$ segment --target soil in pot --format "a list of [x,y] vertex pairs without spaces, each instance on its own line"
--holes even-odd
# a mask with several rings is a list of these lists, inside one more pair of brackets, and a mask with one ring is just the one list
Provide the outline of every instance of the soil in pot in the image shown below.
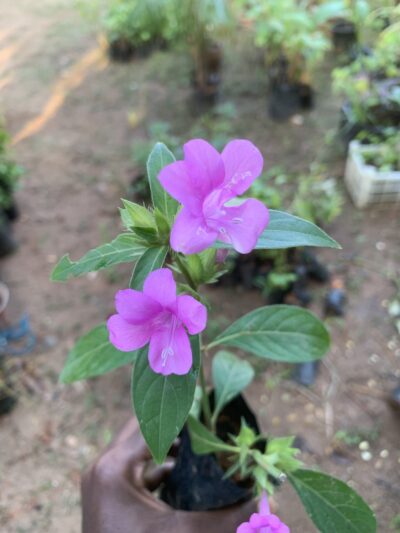
[[352,22],[344,20],[340,20],[333,25],[332,32],[332,40],[334,47],[335,51],[339,53],[346,53],[350,52],[351,48],[357,43],[357,34],[355,26]]
[[[162,487],[160,498],[174,508],[189,511],[202,511],[219,509],[248,500],[252,497],[251,487],[243,483],[239,485],[229,478],[224,480],[224,471],[219,464],[214,454],[197,455],[192,452],[189,433],[185,427],[180,436],[180,443],[175,466]],[[256,417],[240,394],[230,402],[221,413],[217,425],[217,435],[227,442],[230,434],[235,434],[239,432],[242,418],[258,433],[260,432]],[[212,405],[213,399],[212,394],[210,400]]]

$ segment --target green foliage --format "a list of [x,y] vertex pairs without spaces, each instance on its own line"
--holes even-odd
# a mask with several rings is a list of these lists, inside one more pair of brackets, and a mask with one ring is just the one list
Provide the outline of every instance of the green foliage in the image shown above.
[[[382,109],[385,109],[389,120],[391,114],[400,112],[399,85],[395,79],[400,77],[400,6],[387,7],[373,11],[371,15],[364,23],[378,30],[374,35],[372,52],[368,55],[360,53],[355,60],[347,66],[334,69],[332,73],[334,91],[344,96],[351,106],[351,113],[348,118],[354,122],[364,123],[380,123],[382,119]],[[378,23],[382,20],[386,22],[384,28]],[[394,79],[394,82],[388,84],[385,80]]]
[[226,452],[235,451],[234,447],[227,444],[216,436],[214,433],[209,430],[200,422],[195,417],[189,416],[187,423],[190,434],[192,448],[194,452],[200,455],[203,454],[218,452]]
[[101,375],[134,361],[136,356],[135,352],[122,352],[118,350],[109,342],[107,329],[105,324],[101,324],[88,332],[78,340],[72,350],[69,352],[67,360],[60,376],[60,382],[67,383],[82,380]]
[[140,47],[148,43],[165,42],[173,39],[175,35],[173,11],[170,1],[162,0],[112,0],[108,2],[106,10],[102,12],[101,24],[105,31],[110,42],[121,40],[126,41],[135,47]]
[[[302,246],[315,246],[333,248],[340,248],[339,244],[322,230],[315,225],[307,221],[284,212],[272,210],[270,210],[270,222],[260,237],[255,248],[257,250],[266,249],[264,250],[281,249]],[[230,243],[217,242],[214,246],[217,248],[231,248]]]
[[168,246],[160,246],[158,247],[148,248],[144,254],[140,258],[137,262],[134,269],[129,287],[136,290],[142,290],[144,282],[149,273],[163,266],[168,252]]
[[340,532],[353,533],[376,533],[376,520],[372,511],[360,496],[347,485],[341,481],[323,473],[307,470],[297,470],[289,475],[289,479],[303,503],[304,507],[318,529],[323,533],[336,533]]
[[254,371],[249,362],[240,359],[229,351],[220,351],[213,357],[212,366],[212,378],[214,386],[215,402],[215,406],[213,415],[214,422],[223,408],[228,403],[244,389],[250,384],[254,377]]
[[7,209],[12,204],[13,194],[17,189],[19,180],[23,172],[22,168],[13,161],[10,156],[8,147],[9,141],[9,136],[5,129],[4,124],[0,118],[0,209]]
[[[383,135],[380,140],[375,140],[375,144],[369,146],[362,151],[361,155],[366,164],[374,166],[380,171],[385,172],[400,171],[400,133],[394,129],[388,129]],[[373,138],[364,135],[363,140],[373,140]]]
[[344,201],[343,195],[339,190],[335,179],[326,175],[325,169],[319,164],[312,165],[308,174],[301,175],[297,177],[298,187],[291,206],[291,211],[298,216],[317,224],[329,224],[340,215]]
[[231,464],[224,477],[228,477],[238,472],[242,480],[250,479],[254,482],[257,493],[266,490],[272,495],[274,491],[274,487],[270,478],[280,479],[300,467],[302,463],[295,458],[300,451],[292,446],[294,438],[290,437],[275,439],[268,439],[266,435],[259,435],[242,420],[240,432],[236,435],[231,435],[231,444],[223,441],[196,419],[189,417],[188,424],[193,449],[197,454],[218,453],[227,454],[227,459]]
[[309,72],[324,56],[330,45],[329,41],[318,27],[318,21],[314,11],[310,9],[306,2],[298,2],[294,0],[282,0],[278,2],[274,0],[235,0],[244,18],[248,20],[254,32],[255,45],[266,50],[267,58],[270,65],[284,57],[289,61],[289,78],[294,82],[299,81],[304,78],[305,72]]
[[240,318],[232,324],[213,341],[209,344],[209,348],[221,345],[226,345],[238,348],[263,358],[292,363],[312,361],[323,357],[329,348],[329,335],[322,322],[307,310],[293,306],[281,305],[272,305],[253,310]]
[[72,277],[78,277],[90,272],[108,268],[117,264],[131,262],[136,260],[145,252],[145,247],[133,233],[123,233],[117,237],[110,243],[104,244],[86,253],[83,257],[76,261],[71,261],[68,254],[63,256],[54,269],[51,276],[52,281],[66,281]]
[[310,167],[309,173],[288,175],[279,167],[274,168],[254,182],[247,195],[258,199],[268,205],[270,209],[288,209],[294,214],[315,224],[329,224],[340,215],[344,199],[335,179],[329,175],[324,165],[315,162]]
[[167,165],[175,161],[175,157],[163,143],[157,143],[150,154],[147,163],[147,171],[150,187],[153,206],[161,211],[166,216],[168,220],[172,220],[177,211],[179,205],[164,189],[158,179],[158,176],[161,170]]
[[193,354],[193,366],[189,373],[182,376],[174,375],[164,376],[153,372],[149,366],[147,355],[148,346],[138,351],[137,358],[132,377],[132,396],[134,409],[143,435],[155,460],[159,463],[163,462],[173,442],[180,432],[187,419],[193,402],[200,363],[200,355],[199,338],[196,336],[191,338],[191,342]]

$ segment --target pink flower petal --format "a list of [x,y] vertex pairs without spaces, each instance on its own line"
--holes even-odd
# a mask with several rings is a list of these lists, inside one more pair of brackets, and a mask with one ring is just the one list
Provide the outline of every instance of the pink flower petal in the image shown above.
[[115,296],[115,303],[116,309],[119,315],[128,322],[132,324],[142,324],[150,320],[162,310],[161,305],[153,299],[138,291],[131,289],[125,289],[117,292]]
[[219,232],[208,228],[203,218],[192,215],[188,209],[184,207],[177,216],[171,232],[170,242],[171,246],[175,251],[190,254],[198,253],[208,248],[217,238]]
[[143,291],[144,295],[153,299],[164,307],[168,307],[174,304],[176,300],[176,284],[171,270],[165,268],[155,270],[148,275],[143,286]]
[[139,349],[149,342],[150,336],[150,329],[148,325],[133,325],[129,323],[117,314],[110,317],[107,322],[107,326],[109,333],[109,341],[118,349],[125,352],[133,351]]
[[254,530],[249,523],[250,522],[247,522],[243,523],[237,528],[236,533],[255,533]]
[[265,490],[264,490],[261,495],[261,498],[259,504],[259,513],[263,515],[271,514],[270,513],[270,508],[267,495]]
[[177,297],[177,315],[187,328],[190,334],[194,335],[199,333],[205,329],[207,321],[207,310],[205,306],[191,296],[187,295],[183,295]]
[[248,189],[256,178],[261,174],[263,166],[263,156],[256,146],[248,140],[233,140],[226,145],[221,155],[224,164],[225,172],[225,179],[223,185],[227,192],[226,200],[242,194]]
[[174,198],[179,202],[190,209],[194,213],[201,213],[202,198],[200,194],[197,195],[190,176],[187,171],[187,166],[185,161],[178,161],[168,165],[162,169],[158,177],[159,180],[164,189]]
[[184,155],[187,171],[190,176],[193,187],[192,194],[204,198],[214,189],[222,184],[224,179],[225,174],[224,165],[221,156],[213,146],[201,139],[195,139],[188,142],[184,146]]
[[191,368],[192,364],[192,352],[190,342],[187,334],[182,325],[175,327],[173,326],[161,329],[154,332],[151,336],[149,354],[149,362],[150,366],[154,372],[166,375],[174,374],[181,375],[187,374]]
[[236,251],[243,254],[248,253],[254,249],[259,237],[266,227],[269,221],[269,212],[265,205],[261,202],[255,199],[248,199],[238,206],[230,207],[225,206],[226,214],[221,217],[216,221],[215,225],[220,231],[218,238],[225,242],[230,242]]

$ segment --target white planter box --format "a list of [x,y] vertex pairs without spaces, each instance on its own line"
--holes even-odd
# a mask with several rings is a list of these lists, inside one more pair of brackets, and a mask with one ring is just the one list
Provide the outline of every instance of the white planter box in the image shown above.
[[[362,154],[366,151],[369,152],[375,148],[373,145],[364,145],[354,140],[350,142],[345,172],[345,182],[352,199],[355,205],[360,208],[372,203],[392,201],[400,201],[400,171],[380,171],[374,166],[365,164]],[[379,150],[379,145],[376,145],[376,149]]]

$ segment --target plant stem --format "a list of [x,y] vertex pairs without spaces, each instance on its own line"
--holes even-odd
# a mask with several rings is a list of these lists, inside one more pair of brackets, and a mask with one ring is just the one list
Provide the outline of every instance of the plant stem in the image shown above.
[[183,276],[185,277],[186,281],[190,287],[190,288],[196,292],[197,292],[197,287],[192,278],[189,272],[184,264],[181,260],[178,254],[176,254],[175,257],[176,262]]
[[202,398],[201,400],[202,404],[202,408],[206,425],[212,431],[211,412],[209,398],[208,398],[206,382],[204,372],[203,366],[201,363],[200,367],[199,376],[200,386],[202,390]]
[[[202,362],[200,362],[199,377],[200,386],[202,390],[202,398],[201,400],[204,417],[207,426],[211,431],[213,427],[211,420],[211,411],[210,404],[207,392],[207,387]],[[188,270],[185,265],[182,261],[178,254],[176,254],[175,257],[176,262],[183,276],[185,277],[186,281],[191,288],[193,290],[197,293],[198,289],[197,285],[193,280]],[[200,336],[200,347],[201,345],[201,334]]]

